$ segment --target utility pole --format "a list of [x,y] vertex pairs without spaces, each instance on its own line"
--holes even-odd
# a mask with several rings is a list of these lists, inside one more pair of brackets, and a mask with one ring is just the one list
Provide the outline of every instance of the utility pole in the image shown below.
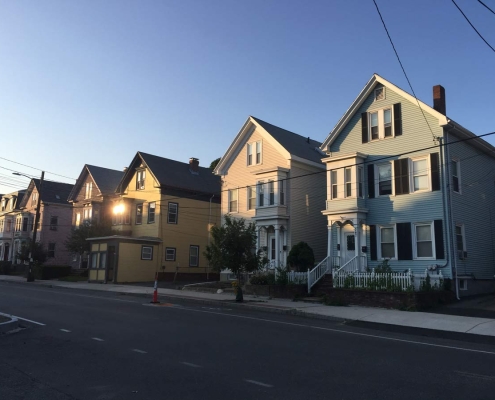
[[39,224],[42,189],[44,177],[44,170],[41,174],[40,184],[38,190],[38,195],[36,209],[34,224],[33,231],[33,235],[31,245],[31,249],[29,257],[29,269],[27,278],[27,282],[34,282],[34,277],[32,269],[33,269],[33,259],[35,251],[38,224]]

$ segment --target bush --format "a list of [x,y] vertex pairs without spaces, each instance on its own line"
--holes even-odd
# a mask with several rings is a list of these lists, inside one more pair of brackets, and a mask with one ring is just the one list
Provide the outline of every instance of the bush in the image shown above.
[[271,285],[275,284],[275,278],[274,274],[270,273],[265,273],[261,274],[253,275],[250,279],[250,284],[255,285]]
[[0,274],[6,275],[10,275],[12,271],[12,263],[9,261],[0,261]]
[[69,276],[71,271],[71,266],[65,266],[43,265],[36,265],[34,268],[35,279],[46,280]]
[[315,263],[315,259],[313,251],[311,247],[305,242],[300,242],[295,245],[291,249],[287,258],[287,264],[292,268],[299,272],[307,271],[308,268],[313,268]]

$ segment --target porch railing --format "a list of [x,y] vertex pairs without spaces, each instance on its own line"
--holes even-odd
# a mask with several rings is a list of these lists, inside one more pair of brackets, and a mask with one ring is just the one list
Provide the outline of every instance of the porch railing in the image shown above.
[[315,285],[331,268],[331,257],[327,257],[321,261],[318,265],[311,270],[308,269],[307,274],[308,294],[311,290],[311,287]]
[[361,256],[355,256],[348,261],[340,267],[335,270],[335,268],[333,274],[343,271],[348,272],[355,272],[359,271],[359,257]]
[[370,288],[374,290],[385,290],[393,288],[400,288],[400,290],[405,291],[414,287],[414,277],[410,270],[404,273],[386,273],[364,272],[356,272],[341,270],[343,271],[334,271],[333,276],[333,284],[334,288]]

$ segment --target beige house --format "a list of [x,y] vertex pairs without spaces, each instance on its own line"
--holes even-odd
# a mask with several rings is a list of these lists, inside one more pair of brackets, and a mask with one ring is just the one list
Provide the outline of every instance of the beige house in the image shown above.
[[258,232],[258,248],[266,251],[270,268],[286,265],[286,260],[291,247],[301,241],[307,242],[313,249],[317,262],[326,257],[327,224],[320,211],[325,204],[326,188],[325,167],[321,160],[325,155],[319,148],[321,143],[286,130],[250,116],[247,120],[213,172],[222,177],[222,216],[228,214],[236,218],[242,218],[256,223]]
[[118,196],[114,199],[112,224],[118,235],[89,239],[91,244],[89,281],[128,282],[151,281],[157,272],[162,280],[191,280],[213,278],[203,253],[208,243],[210,226],[220,223],[220,179],[208,168],[199,167],[199,159],[193,158],[185,163],[141,152],[138,152],[127,169],[116,189]]

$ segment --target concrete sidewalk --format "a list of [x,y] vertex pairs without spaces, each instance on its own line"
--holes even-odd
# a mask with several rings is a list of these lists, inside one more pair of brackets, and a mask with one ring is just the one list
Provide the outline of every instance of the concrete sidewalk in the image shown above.
[[[245,303],[235,303],[233,294],[217,294],[185,291],[159,288],[158,292],[160,301],[190,300],[212,305],[226,305],[230,307],[255,309],[287,314],[301,315],[314,318],[335,319],[349,321],[358,321],[404,327],[417,328],[476,335],[495,336],[495,319],[467,317],[423,312],[412,312],[384,309],[352,306],[346,307],[327,306],[318,304],[298,302],[282,299],[272,299],[248,295],[244,295]],[[153,288],[133,285],[121,285],[78,282],[48,281],[37,281],[33,283],[27,283],[24,277],[0,275],[0,281],[16,283],[34,286],[42,286],[110,292],[146,296],[152,299]]]

